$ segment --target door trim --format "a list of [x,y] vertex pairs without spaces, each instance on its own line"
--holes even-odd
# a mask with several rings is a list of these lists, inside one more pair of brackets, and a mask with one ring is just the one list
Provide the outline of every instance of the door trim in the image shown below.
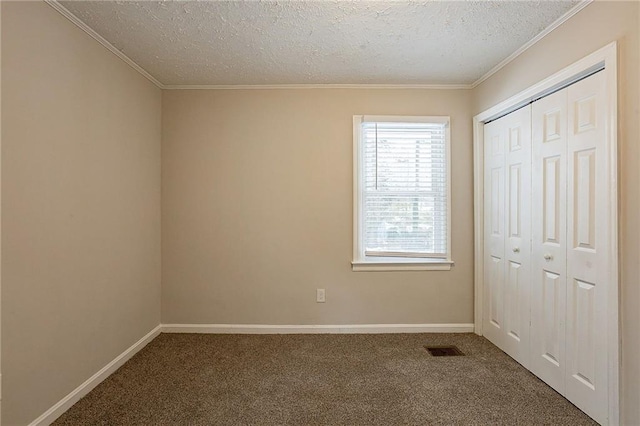
[[617,43],[613,42],[600,49],[538,83],[473,117],[474,185],[474,332],[479,335],[483,334],[484,260],[484,180],[484,123],[506,114],[589,75],[601,68],[605,76],[605,106],[608,119],[606,133],[605,149],[607,153],[605,166],[609,179],[609,206],[608,215],[609,233],[608,250],[610,254],[608,275],[610,284],[607,292],[608,384],[608,424],[619,424],[619,366],[620,362],[619,317],[619,287],[618,216],[617,95]]

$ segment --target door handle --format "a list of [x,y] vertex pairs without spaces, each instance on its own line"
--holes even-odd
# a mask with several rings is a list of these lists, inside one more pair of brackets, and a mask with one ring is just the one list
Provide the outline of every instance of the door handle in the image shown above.
[[515,247],[511,250],[515,253],[519,253],[520,251],[519,247]]
[[549,261],[553,259],[553,256],[552,255],[547,253],[548,254],[544,254],[544,256],[543,256],[545,260]]

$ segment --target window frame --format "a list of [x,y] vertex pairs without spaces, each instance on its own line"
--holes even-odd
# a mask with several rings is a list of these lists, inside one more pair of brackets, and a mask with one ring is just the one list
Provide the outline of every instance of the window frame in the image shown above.
[[[443,271],[450,270],[454,263],[451,256],[451,163],[450,116],[414,116],[376,115],[353,115],[353,258],[351,263],[353,271],[413,271],[436,270]],[[447,213],[446,217],[447,227],[447,250],[446,257],[406,257],[398,256],[388,257],[366,256],[364,252],[363,233],[364,222],[363,215],[364,211],[362,186],[364,182],[364,164],[361,125],[368,122],[395,122],[418,123],[438,123],[445,124],[445,159],[447,182],[446,186],[447,200]]]

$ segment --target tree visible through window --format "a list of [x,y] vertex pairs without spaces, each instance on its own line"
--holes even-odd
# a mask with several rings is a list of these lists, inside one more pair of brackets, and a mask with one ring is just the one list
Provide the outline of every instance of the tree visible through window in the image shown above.
[[365,116],[357,128],[359,165],[357,186],[359,190],[359,240],[361,256],[367,258],[383,257],[448,258],[448,184],[449,179],[448,162],[448,118],[436,117],[408,117],[406,121],[393,121],[388,117],[376,117],[375,121],[368,121]]

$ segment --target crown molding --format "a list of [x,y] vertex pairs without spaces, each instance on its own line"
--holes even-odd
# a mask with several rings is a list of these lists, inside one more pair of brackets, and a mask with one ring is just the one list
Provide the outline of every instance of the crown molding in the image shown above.
[[470,85],[472,89],[476,87],[503,68],[554,30],[587,6],[595,0],[583,0],[547,27],[541,32],[506,58],[477,80]]
[[274,84],[272,85],[164,85],[162,89],[173,90],[259,90],[282,89],[418,89],[441,90],[452,90],[471,89],[471,84]]
[[74,24],[102,45],[142,75],[162,90],[165,86],[125,54],[114,46],[86,24],[77,17],[56,0],[44,0],[46,3]]

